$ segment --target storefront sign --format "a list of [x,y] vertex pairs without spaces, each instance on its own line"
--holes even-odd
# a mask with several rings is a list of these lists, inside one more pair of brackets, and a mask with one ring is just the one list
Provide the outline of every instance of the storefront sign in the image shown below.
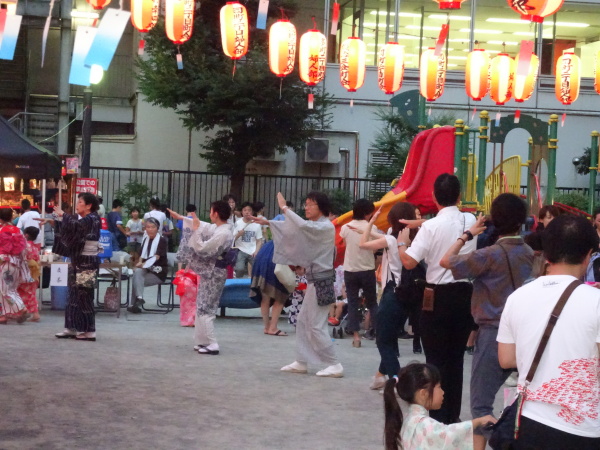
[[76,181],[76,189],[75,187],[76,194],[83,193],[91,193],[97,196],[97,179],[89,178],[78,178]]
[[65,159],[66,167],[66,173],[69,174],[77,174],[79,170],[79,159],[76,157],[70,157]]

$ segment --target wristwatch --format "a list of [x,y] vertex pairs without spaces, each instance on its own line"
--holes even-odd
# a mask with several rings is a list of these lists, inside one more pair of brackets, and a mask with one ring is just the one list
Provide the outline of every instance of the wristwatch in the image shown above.
[[471,230],[465,230],[463,234],[467,235],[467,239],[468,241],[473,240],[474,236],[473,235],[470,231]]
[[408,245],[404,242],[398,242],[397,246],[399,247],[404,246],[408,247]]

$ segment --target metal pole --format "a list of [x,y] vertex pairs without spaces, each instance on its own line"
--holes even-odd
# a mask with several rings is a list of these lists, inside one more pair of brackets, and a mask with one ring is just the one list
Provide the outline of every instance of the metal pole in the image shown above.
[[[419,131],[426,129],[427,120],[426,109],[426,98],[422,96],[419,91],[419,97],[418,114],[419,126],[418,124]],[[424,7],[421,7],[420,35],[419,48],[419,71],[420,67],[421,56],[423,49],[423,38],[424,14]]]
[[[457,119],[455,123],[455,143],[454,166],[454,176],[455,174],[460,181],[462,178],[462,172],[461,168],[462,162],[462,154],[464,135],[464,121],[461,119]],[[461,186],[461,191],[462,193],[463,186]]]
[[471,198],[469,194],[468,187],[468,176],[469,172],[468,167],[469,139],[469,127],[465,125],[464,128],[464,133],[462,141],[462,145],[460,161],[460,167],[461,167],[459,180],[461,184],[461,197],[463,202],[471,202]]
[[478,171],[477,186],[477,193],[476,197],[479,205],[483,207],[485,194],[485,184],[487,163],[486,159],[487,153],[487,144],[489,139],[488,134],[489,126],[489,113],[483,110],[480,114],[479,141]]
[[557,137],[558,125],[558,115],[552,114],[549,119],[550,131],[550,135],[548,145],[548,176],[547,193],[546,204],[553,204],[556,185],[556,162],[557,156],[556,154],[558,146],[557,145],[558,141]]
[[527,167],[527,203],[530,210],[533,210],[533,191],[534,187],[532,182],[533,178],[534,169],[533,164],[533,138],[530,137],[528,140],[529,147],[528,154],[528,160],[526,165]]
[[92,89],[88,87],[84,89],[83,98],[83,105],[84,109],[83,113],[82,132],[82,141],[81,172],[81,177],[85,178],[89,177],[90,169],[91,142],[92,124]]
[[70,91],[69,76],[71,60],[71,53],[72,49],[71,36],[72,21],[70,16],[72,9],[72,0],[62,0],[61,4],[60,13],[61,18],[60,23],[60,58],[59,81],[58,108],[58,130],[63,130],[57,137],[57,151],[59,155],[64,155],[68,154],[68,150],[69,130],[66,128],[69,122],[69,101]]
[[594,131],[591,133],[592,141],[591,139],[590,160],[590,168],[589,166],[590,173],[589,196],[589,213],[594,215],[595,205],[595,195],[596,181],[598,170],[598,161],[599,137],[600,133],[598,131]]

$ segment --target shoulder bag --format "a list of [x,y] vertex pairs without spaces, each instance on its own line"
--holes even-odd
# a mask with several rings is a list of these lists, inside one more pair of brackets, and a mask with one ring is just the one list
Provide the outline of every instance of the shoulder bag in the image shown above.
[[505,408],[499,420],[492,428],[492,433],[489,442],[490,447],[495,450],[511,448],[518,439],[521,412],[527,397],[527,389],[534,376],[555,325],[572,292],[583,282],[575,279],[565,290],[556,304],[551,314],[535,354],[532,364],[526,377],[525,386],[514,401],[509,407]]

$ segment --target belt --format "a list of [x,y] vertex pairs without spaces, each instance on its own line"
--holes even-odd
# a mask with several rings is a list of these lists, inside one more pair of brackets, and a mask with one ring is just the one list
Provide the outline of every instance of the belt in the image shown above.
[[82,256],[96,256],[101,253],[102,253],[103,249],[102,245],[97,241],[86,240],[84,246],[84,247],[81,253]]

